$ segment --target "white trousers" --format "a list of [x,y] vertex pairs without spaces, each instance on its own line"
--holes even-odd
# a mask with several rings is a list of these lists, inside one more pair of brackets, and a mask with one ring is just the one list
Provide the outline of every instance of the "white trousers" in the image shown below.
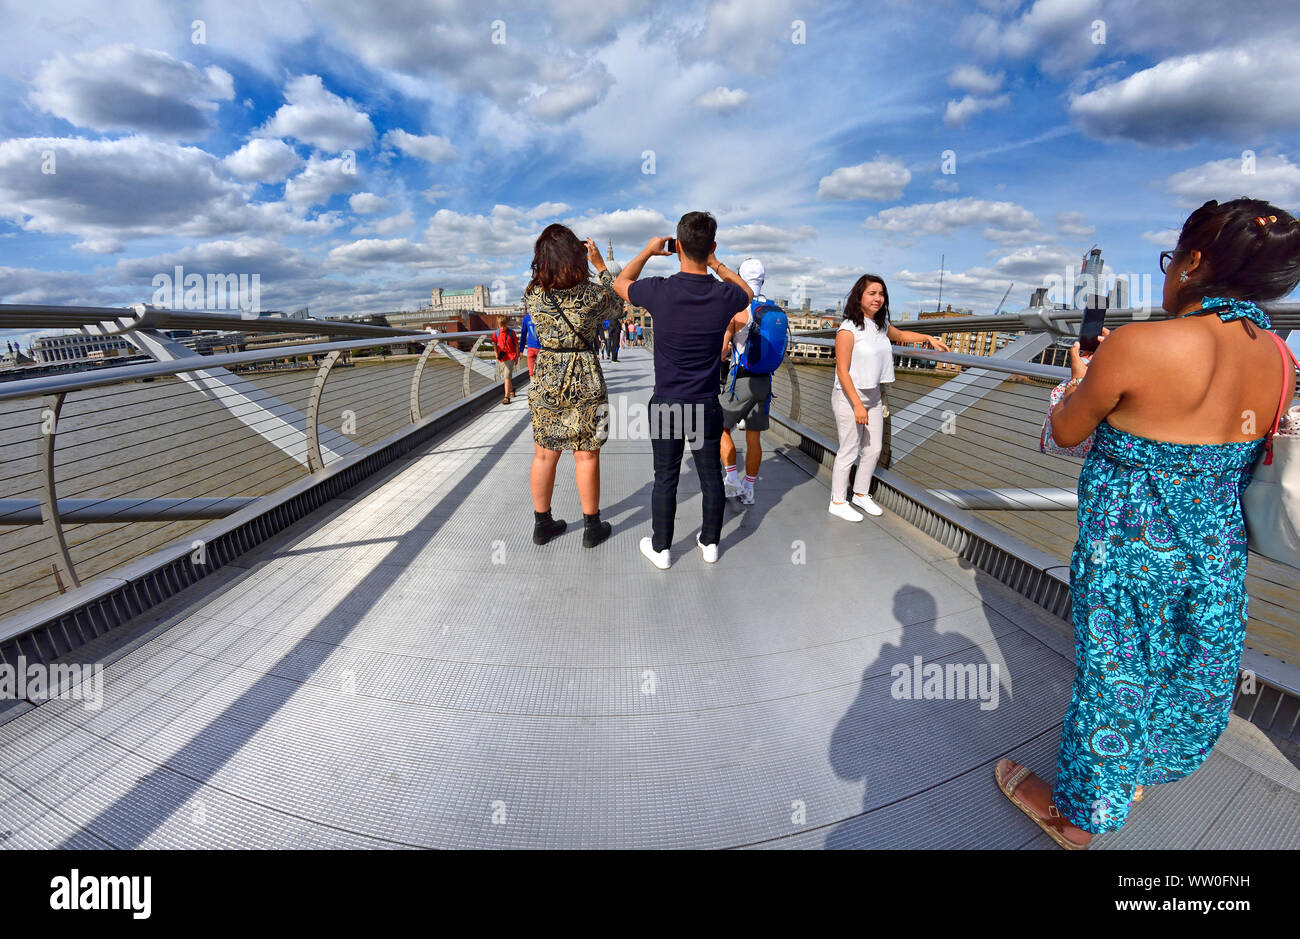
[[880,386],[858,390],[858,395],[868,412],[869,424],[863,425],[856,423],[852,402],[841,388],[832,391],[832,408],[838,432],[839,446],[833,465],[831,488],[833,502],[847,502],[850,469],[856,460],[858,467],[854,488],[856,492],[867,493],[883,446],[884,422]]

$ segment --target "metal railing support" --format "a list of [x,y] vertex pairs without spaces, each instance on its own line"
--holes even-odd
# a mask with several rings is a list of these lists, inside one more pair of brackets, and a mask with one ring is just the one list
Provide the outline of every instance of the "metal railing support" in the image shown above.
[[470,375],[474,364],[477,360],[477,355],[479,350],[483,344],[489,337],[485,335],[479,337],[470,352],[465,364],[462,387],[462,397],[466,398],[470,397]]
[[421,413],[419,399],[419,392],[422,375],[429,357],[440,344],[429,341],[425,347],[415,366],[410,389],[410,415],[412,424],[418,423],[421,419]]
[[325,384],[332,368],[342,354],[342,350],[334,350],[326,356],[315,378],[309,401],[306,423],[308,434],[308,444],[306,469],[309,474],[325,468],[319,438],[319,409]]
[[798,376],[790,355],[786,355],[784,361],[791,387],[789,407],[787,413],[792,420],[799,421],[801,417],[801,394]]
[[[59,416],[67,393],[61,392],[45,398],[45,406],[42,410],[39,431],[41,438],[43,477],[41,505],[42,520],[47,535],[52,543],[57,560],[61,563],[73,586],[78,588],[81,584],[69,553],[59,514],[54,471],[55,465],[55,446]],[[67,592],[55,563],[54,570],[55,580],[61,594]]]

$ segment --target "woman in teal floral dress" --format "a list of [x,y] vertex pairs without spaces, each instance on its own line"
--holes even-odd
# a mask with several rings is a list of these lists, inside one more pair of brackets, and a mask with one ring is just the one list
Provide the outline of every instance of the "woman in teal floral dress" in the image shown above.
[[1227,203],[1208,202],[1187,219],[1176,249],[1163,255],[1164,309],[1176,316],[1160,322],[1135,322],[1107,334],[1089,363],[1072,349],[1073,386],[1052,414],[1052,435],[1061,446],[1075,446],[1094,433],[1078,486],[1079,537],[1070,562],[1077,670],[1072,700],[1065,714],[1054,788],[1011,760],[1000,760],[995,774],[1004,792],[1064,848],[1085,848],[1093,834],[1119,829],[1147,786],[1181,780],[1200,766],[1227,725],[1245,636],[1248,602],[1244,584],[1248,555],[1240,498],[1267,437],[1282,390],[1278,350],[1265,331],[1272,325],[1256,301],[1286,296],[1300,281],[1300,222],[1264,201],[1240,199]]
[[[564,530],[565,522],[551,518],[551,504],[557,465],[562,450],[573,450],[577,486],[584,516],[584,546],[594,547],[609,537],[611,526],[599,518],[600,483],[599,450],[607,434],[608,400],[604,377],[595,352],[597,326],[607,318],[613,323],[622,316],[622,302],[612,290],[613,280],[597,247],[590,239],[584,244],[565,225],[550,224],[537,239],[530,283],[525,292],[526,307],[541,346],[528,394],[536,450],[529,475],[535,514],[534,543],[542,545]],[[590,281],[587,260],[597,268],[599,283]]]

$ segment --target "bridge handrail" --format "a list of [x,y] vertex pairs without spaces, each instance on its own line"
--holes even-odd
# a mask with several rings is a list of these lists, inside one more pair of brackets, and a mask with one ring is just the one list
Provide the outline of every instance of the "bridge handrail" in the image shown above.
[[208,355],[198,355],[168,362],[154,362],[94,369],[11,381],[0,385],[0,402],[100,387],[151,377],[161,377],[238,365],[253,364],[294,356],[326,354],[331,352],[390,346],[396,343],[443,343],[491,336],[494,330],[440,333],[412,333],[390,338],[285,345],[266,350]]
[[[1081,323],[1084,310],[1029,307],[1017,312],[980,316],[953,316],[929,319],[895,321],[894,326],[929,335],[947,332],[971,332],[994,331],[1004,332],[1047,331],[1063,336],[1077,335],[1077,329],[1066,328]],[[1300,329],[1300,302],[1271,301],[1259,304],[1269,316],[1276,330]],[[1175,318],[1165,311],[1131,307],[1108,310],[1105,317],[1107,326]],[[834,332],[834,326],[823,329],[791,334],[798,339]]]
[[331,319],[293,318],[274,316],[246,316],[206,311],[176,310],[142,304],[124,308],[115,308],[0,304],[0,329],[27,330],[54,329],[91,329],[99,335],[116,335],[138,329],[182,329],[223,330],[236,332],[290,333],[360,337],[390,335],[396,337],[419,335],[424,331]]
[[[1069,368],[1014,361],[991,356],[982,356],[954,353],[945,353],[921,347],[893,345],[892,350],[895,358],[921,359],[955,364],[1028,377],[1059,381],[1070,376]],[[835,340],[806,337],[796,334],[792,340],[802,344],[833,348]]]

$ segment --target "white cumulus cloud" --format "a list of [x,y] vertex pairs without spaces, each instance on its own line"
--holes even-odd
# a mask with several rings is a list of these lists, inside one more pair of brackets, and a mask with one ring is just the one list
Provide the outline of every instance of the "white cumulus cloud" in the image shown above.
[[992,74],[972,65],[962,65],[957,68],[949,75],[948,82],[950,86],[971,94],[990,95],[997,91],[1001,88],[1004,78],[1003,73]]
[[449,162],[457,157],[457,151],[448,138],[436,135],[415,135],[399,128],[387,132],[381,141],[387,146],[399,149],[406,154],[417,157],[431,163]]
[[202,70],[162,52],[120,43],[70,55],[59,53],[42,65],[33,82],[32,101],[45,110],[80,127],[104,131],[132,131],[183,139],[204,137],[212,129],[212,120],[220,102],[234,100],[233,76],[215,65]]
[[322,79],[316,75],[301,75],[290,80],[285,89],[285,102],[258,132],[261,136],[293,137],[324,151],[337,152],[348,149],[360,149],[369,146],[376,133],[370,118],[351,101],[347,101],[325,88]]
[[223,164],[230,173],[239,179],[272,183],[282,181],[303,162],[294,149],[281,139],[255,138],[224,159]]
[[359,174],[351,170],[356,164],[344,157],[325,159],[313,154],[302,172],[285,183],[285,200],[292,205],[303,207],[327,203],[332,195],[356,189],[362,184]]
[[1039,229],[1040,225],[1034,214],[1018,204],[967,198],[890,208],[866,219],[863,224],[865,228],[903,236],[946,234],[971,225],[984,225],[995,231],[1008,232]]
[[984,98],[971,95],[967,95],[959,100],[950,100],[947,104],[944,116],[944,123],[949,126],[959,127],[964,125],[972,117],[986,110],[995,110],[1005,108],[1011,99],[1006,94],[992,98]]
[[361,214],[373,214],[385,211],[389,208],[389,203],[386,199],[369,192],[353,194],[349,199],[349,206],[354,213]]
[[1267,200],[1283,207],[1294,208],[1300,205],[1300,164],[1291,163],[1284,155],[1261,155],[1254,159],[1232,158],[1210,162],[1174,173],[1165,182],[1166,187],[1175,197],[1180,206],[1194,208],[1211,199],[1226,201],[1243,196]]
[[750,99],[749,93],[741,89],[733,89],[723,86],[719,86],[711,90],[703,93],[696,97],[695,104],[707,110],[718,112],[727,112],[735,110],[747,103]]
[[1070,99],[1069,114],[1087,135],[1102,139],[1127,139],[1158,146],[1186,146],[1203,137],[1251,140],[1283,130],[1300,129],[1300,59],[1291,45],[1260,43],[1247,48],[1217,49],[1168,59],[1157,65]]
[[874,160],[851,166],[838,168],[820,180],[817,195],[819,199],[835,200],[864,199],[883,201],[898,199],[911,179],[911,173],[900,160],[886,156],[879,156]]

